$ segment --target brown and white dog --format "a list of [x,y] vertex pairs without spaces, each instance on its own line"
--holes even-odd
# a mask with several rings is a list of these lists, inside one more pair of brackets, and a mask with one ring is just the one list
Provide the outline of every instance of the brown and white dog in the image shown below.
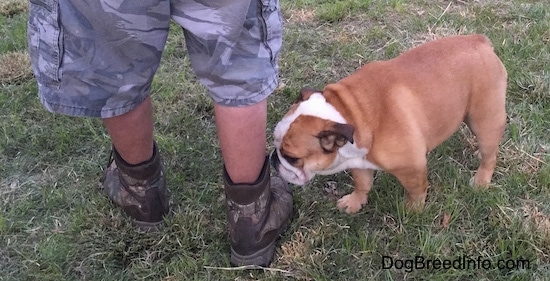
[[503,65],[494,52],[491,42],[483,35],[464,36],[452,36],[429,42],[405,52],[396,58],[386,61],[378,61],[367,64],[351,75],[333,84],[327,85],[322,92],[309,89],[302,89],[300,101],[292,106],[290,110],[277,125],[274,132],[275,156],[272,160],[281,176],[289,182],[299,185],[305,184],[317,174],[326,175],[350,169],[354,182],[354,191],[338,200],[337,205],[340,210],[349,213],[356,213],[367,201],[368,193],[372,186],[374,170],[383,170],[395,176],[405,188],[407,207],[417,209],[424,205],[428,189],[427,172],[427,153],[451,136],[464,121],[477,137],[481,161],[472,183],[479,186],[489,184],[496,164],[498,146],[506,124],[505,99],[507,74]]

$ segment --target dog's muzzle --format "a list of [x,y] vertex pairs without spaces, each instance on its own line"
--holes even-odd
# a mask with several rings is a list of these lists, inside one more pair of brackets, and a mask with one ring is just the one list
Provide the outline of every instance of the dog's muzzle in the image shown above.
[[301,170],[292,166],[286,162],[283,163],[278,154],[277,149],[276,149],[270,153],[270,161],[272,166],[276,171],[276,173],[288,182],[298,185],[303,185],[308,182],[311,178],[313,174],[309,177]]

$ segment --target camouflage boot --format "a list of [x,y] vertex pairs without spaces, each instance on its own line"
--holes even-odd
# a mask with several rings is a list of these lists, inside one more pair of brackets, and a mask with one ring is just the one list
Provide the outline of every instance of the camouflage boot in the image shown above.
[[166,181],[160,157],[156,143],[155,142],[153,155],[151,160],[137,166],[127,164],[113,147],[108,167],[104,171],[104,175],[102,179],[103,187],[106,194],[114,203],[122,208],[127,215],[134,219],[139,228],[144,231],[155,231],[164,224],[163,216],[167,215],[169,211],[168,192],[166,186]]
[[227,216],[231,249],[231,264],[235,266],[252,265],[268,266],[274,257],[275,244],[280,235],[286,230],[290,221],[293,207],[292,194],[288,184],[281,178],[277,176],[269,178],[269,162],[266,157],[263,169],[256,183],[250,184],[236,184],[232,182],[224,167],[224,179],[227,209]]

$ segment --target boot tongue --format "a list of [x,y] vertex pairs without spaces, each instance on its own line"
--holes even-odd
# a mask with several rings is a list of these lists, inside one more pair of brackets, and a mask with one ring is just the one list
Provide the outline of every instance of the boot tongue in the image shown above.
[[130,177],[139,180],[146,180],[152,177],[161,170],[161,164],[157,146],[155,141],[154,145],[152,158],[148,160],[135,165],[128,164],[119,154],[113,146],[114,158],[118,168],[124,173]]
[[269,174],[269,161],[264,161],[262,170],[256,182],[252,183],[234,183],[229,176],[224,166],[223,169],[223,176],[225,192],[227,197],[232,201],[240,205],[247,205],[255,201],[259,198],[264,191],[269,189],[269,183],[270,179]]

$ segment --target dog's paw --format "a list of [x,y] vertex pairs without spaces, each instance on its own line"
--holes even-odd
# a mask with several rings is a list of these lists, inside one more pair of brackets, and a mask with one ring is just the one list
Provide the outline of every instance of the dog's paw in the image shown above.
[[405,203],[405,207],[408,211],[415,212],[420,212],[424,209],[425,203],[426,202],[420,201],[414,201],[406,200]]
[[356,193],[352,193],[347,195],[346,195],[341,198],[337,201],[337,207],[341,212],[345,212],[349,214],[357,213],[367,201],[367,195],[361,195]]
[[470,178],[469,183],[470,186],[476,188],[485,188],[489,187],[491,183],[490,180],[484,179],[483,179],[477,175],[475,176]]
[[419,194],[415,196],[411,196],[411,194],[407,194],[406,198],[405,199],[405,206],[407,210],[415,212],[418,212],[423,210],[426,200],[427,193],[422,193],[424,194]]

